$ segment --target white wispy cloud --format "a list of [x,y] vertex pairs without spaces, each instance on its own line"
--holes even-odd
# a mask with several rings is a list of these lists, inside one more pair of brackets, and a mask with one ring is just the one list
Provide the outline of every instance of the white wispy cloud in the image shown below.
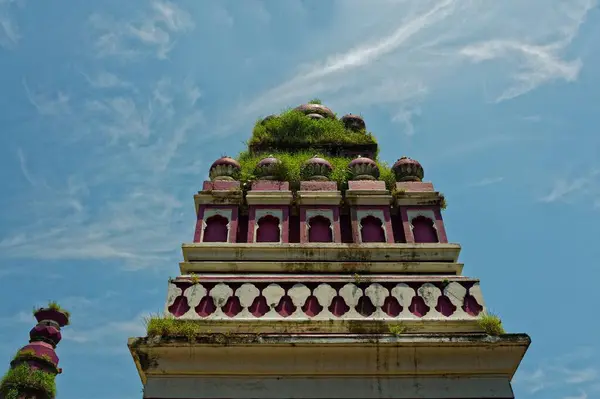
[[[37,217],[29,217],[17,228],[0,239],[0,249],[5,256],[47,259],[115,259],[131,268],[156,267],[177,259],[177,250],[186,232],[179,224],[183,219],[184,205],[179,199],[179,190],[186,191],[187,187],[169,188],[169,181],[198,173],[202,160],[197,154],[191,159],[180,155],[191,133],[205,123],[202,110],[196,108],[189,93],[200,88],[189,78],[178,80],[162,78],[146,87],[137,87],[129,93],[97,90],[93,99],[77,99],[73,101],[72,112],[63,113],[60,118],[74,134],[85,131],[77,140],[94,142],[95,150],[86,163],[78,166],[63,183],[50,186],[37,183],[45,180],[43,171],[32,171],[26,162],[25,152],[17,151],[17,159],[23,175],[36,189],[31,198],[30,212]],[[203,136],[195,134],[194,141]],[[191,233],[193,226],[186,230]]]
[[36,186],[37,184],[34,178],[30,173],[28,169],[25,156],[21,148],[17,148],[17,156],[19,161],[19,165],[22,173],[24,177],[32,186]]
[[[491,70],[489,89],[497,101],[505,101],[527,93],[544,84],[555,81],[573,82],[577,78],[583,62],[577,58],[564,58],[569,46],[589,12],[597,2],[593,0],[558,1],[555,6],[549,8],[546,0],[487,2],[467,2],[447,0],[408,0],[384,2],[378,8],[364,1],[341,1],[336,3],[335,15],[326,36],[331,39],[330,54],[321,60],[307,60],[289,79],[245,102],[235,112],[239,119],[224,127],[224,131],[231,130],[256,116],[271,113],[290,103],[304,101],[315,96],[326,98],[329,106],[350,108],[360,104],[361,108],[376,105],[388,110],[391,118],[405,125],[405,133],[411,134],[414,130],[410,118],[425,96],[444,89],[451,82],[464,81],[466,86],[472,83],[472,72]],[[381,80],[381,76],[392,77],[403,84],[402,88]],[[380,96],[382,86],[388,88],[387,95]],[[318,40],[310,37],[306,40]]]
[[22,82],[28,100],[37,110],[42,115],[49,116],[53,116],[61,114],[65,114],[70,111],[69,96],[61,91],[53,93],[35,92],[30,89],[25,78]]
[[552,188],[548,194],[539,199],[542,200],[540,201],[550,203],[560,201],[567,201],[592,196],[596,196],[600,195],[600,170],[595,169],[583,176],[575,177],[562,177],[555,180]]
[[591,348],[575,348],[573,352],[542,361],[536,369],[532,371],[524,370],[519,370],[513,381],[514,384],[523,387],[527,392],[532,394],[541,392],[554,393],[559,391],[570,392],[571,390],[575,391],[562,399],[586,399],[589,392],[595,391],[595,387],[600,383],[600,371],[597,367],[590,364],[589,360],[594,358],[594,350]]
[[569,396],[563,398],[565,399],[588,399],[588,397],[587,392],[583,391],[582,391],[576,396]]
[[175,40],[174,33],[182,32],[191,30],[194,26],[193,20],[189,13],[172,2],[160,1],[153,1],[150,9],[132,21],[128,20],[115,20],[113,17],[97,13],[90,17],[91,26],[99,33],[95,43],[97,55],[101,57],[110,56],[117,56],[127,58],[131,58],[148,53],[149,48],[158,59],[165,59],[173,47]]
[[107,88],[132,87],[132,84],[126,81],[122,80],[116,75],[112,73],[106,71],[102,71],[93,76],[80,72],[88,82],[93,88]]
[[21,37],[19,32],[19,28],[14,15],[14,10],[17,6],[21,6],[23,2],[16,0],[0,0],[0,47],[11,49],[17,45]]
[[499,183],[503,181],[505,179],[502,177],[487,177],[482,179],[471,184],[470,185],[470,186],[475,187],[480,187],[487,186]]

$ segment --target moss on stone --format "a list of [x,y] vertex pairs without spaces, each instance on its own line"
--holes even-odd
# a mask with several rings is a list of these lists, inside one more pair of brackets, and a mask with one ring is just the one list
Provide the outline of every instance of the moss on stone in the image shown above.
[[44,371],[31,369],[27,364],[21,364],[7,371],[0,384],[0,392],[3,398],[10,399],[18,399],[23,392],[37,392],[49,398],[54,398],[56,394],[55,376]]
[[63,313],[66,317],[68,319],[70,319],[70,312],[64,309],[55,301],[50,301],[46,307],[42,307],[36,308],[33,309],[33,314],[45,309],[48,309]]
[[348,130],[340,120],[331,118],[315,119],[309,118],[301,112],[292,109],[286,111],[275,117],[265,120],[258,120],[255,126],[248,145],[270,145],[275,147],[284,146],[292,146],[302,144],[325,145],[348,144],[377,144],[372,134],[364,131],[360,132]]
[[500,318],[496,315],[488,313],[484,313],[479,316],[478,321],[479,326],[489,335],[493,336],[497,336],[505,334],[505,331],[502,325]]

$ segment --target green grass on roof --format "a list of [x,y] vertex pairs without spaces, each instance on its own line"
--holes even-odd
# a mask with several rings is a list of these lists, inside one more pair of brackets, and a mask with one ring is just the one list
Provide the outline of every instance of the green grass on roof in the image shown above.
[[55,376],[44,371],[31,369],[27,364],[21,364],[14,368],[9,369],[0,383],[0,397],[8,399],[18,399],[24,391],[32,391],[43,392],[51,398],[55,397],[56,393]]
[[341,120],[328,118],[320,119],[312,119],[308,117],[301,112],[292,110],[288,110],[278,116],[266,121],[258,120],[254,128],[252,136],[248,143],[250,146],[255,145],[271,145],[275,146],[294,145],[366,144],[376,144],[376,141],[372,134],[367,132],[357,132],[346,129]]
[[[274,152],[270,154],[281,161],[281,166],[277,172],[279,181],[288,181],[293,189],[298,189],[300,181],[304,180],[302,174],[302,165],[309,159],[316,155],[328,160],[333,167],[333,171],[330,177],[330,181],[335,181],[340,189],[346,188],[349,177],[348,165],[353,158],[326,156],[317,152],[305,151],[292,153],[282,152]],[[242,166],[241,177],[241,182],[248,182],[256,180],[255,169],[260,160],[264,158],[265,154],[256,155],[249,152],[244,152],[239,155],[238,160]],[[380,170],[380,176],[379,180],[385,181],[387,189],[392,190],[395,186],[395,177],[390,167],[385,162],[377,162]]]

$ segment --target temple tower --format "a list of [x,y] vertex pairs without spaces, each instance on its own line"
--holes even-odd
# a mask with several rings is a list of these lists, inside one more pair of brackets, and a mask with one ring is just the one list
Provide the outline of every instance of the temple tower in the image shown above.
[[184,244],[179,276],[169,281],[165,315],[148,319],[148,337],[130,339],[129,345],[144,386],[144,399],[253,398],[503,398],[514,398],[510,382],[531,341],[526,334],[505,334],[499,319],[487,312],[478,280],[462,275],[463,266],[458,260],[461,246],[448,241],[442,216],[445,200],[424,177],[423,167],[415,160],[403,156],[391,168],[377,160],[377,144],[360,116],[350,114],[338,119],[330,109],[318,103],[309,103],[257,122],[247,150],[235,159],[223,156],[211,165],[209,177],[195,198],[197,220],[193,242]]
[[38,323],[30,332],[30,343],[19,350],[10,364],[10,368],[0,383],[0,399],[54,399],[56,394],[55,376],[63,371],[58,366],[59,359],[55,352],[55,348],[61,339],[61,328],[69,324],[69,313],[54,303],[50,303],[48,307],[36,309],[34,315]]

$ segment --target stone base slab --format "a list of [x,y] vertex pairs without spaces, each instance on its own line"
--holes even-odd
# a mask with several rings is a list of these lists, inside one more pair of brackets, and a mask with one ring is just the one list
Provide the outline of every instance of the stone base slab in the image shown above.
[[243,399],[361,399],[379,398],[410,399],[514,399],[509,379],[505,377],[467,377],[455,378],[442,376],[425,378],[403,377],[398,378],[380,377],[271,377],[261,377],[257,378],[240,376],[208,377],[167,377],[153,376],[148,379],[144,392],[144,399],[214,399],[218,398]]
[[[508,334],[493,338],[484,334],[431,334],[394,336],[349,334],[278,334],[274,335],[257,335],[253,341],[237,341],[232,336],[222,343],[193,341],[183,338],[178,339],[157,337],[129,339],[129,346],[144,384],[155,378],[186,378],[192,379],[209,377],[246,378],[255,381],[273,377],[283,379],[327,377],[331,381],[343,377],[354,379],[396,379],[406,381],[417,379],[443,378],[450,385],[458,379],[484,378],[498,378],[510,381],[530,343],[530,338],[524,334]],[[479,396],[459,396],[464,392],[457,390],[451,395],[444,396],[440,393],[426,392],[414,391],[418,387],[424,390],[425,384],[408,388],[414,384],[403,385],[408,391],[398,392],[396,388],[390,389],[386,395],[373,397],[430,398],[512,398],[508,391],[475,391]],[[161,390],[153,391],[149,383],[145,398],[184,398],[233,397],[228,395],[218,396],[191,396],[185,392],[178,393],[174,386],[172,396]],[[336,393],[323,389],[318,397],[371,397],[367,396],[328,396]],[[289,397],[288,395],[273,396],[277,391],[267,387],[271,393],[264,397]],[[195,395],[205,395],[198,388]],[[242,398],[255,396],[236,396]],[[301,389],[297,394],[303,394]]]

